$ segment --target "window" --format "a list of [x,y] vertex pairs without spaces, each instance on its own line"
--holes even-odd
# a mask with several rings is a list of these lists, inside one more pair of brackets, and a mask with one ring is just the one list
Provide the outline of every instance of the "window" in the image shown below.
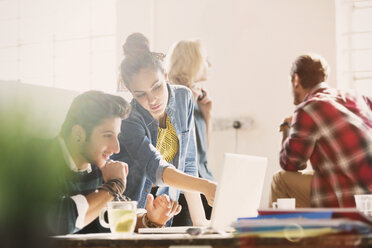
[[355,89],[362,94],[372,96],[372,13],[372,0],[336,0],[337,26],[337,41],[338,83],[340,88],[347,88]]
[[31,0],[0,0],[0,59],[0,80],[14,80],[25,83],[82,91],[96,89],[112,92],[116,90],[116,78],[117,73],[116,66],[116,0]]

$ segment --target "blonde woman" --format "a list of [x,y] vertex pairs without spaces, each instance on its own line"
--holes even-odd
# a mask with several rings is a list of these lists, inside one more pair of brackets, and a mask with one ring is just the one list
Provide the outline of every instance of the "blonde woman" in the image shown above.
[[[168,73],[168,77],[171,84],[183,85],[188,87],[193,93],[195,106],[194,111],[194,116],[196,133],[197,151],[197,161],[199,177],[202,178],[213,181],[213,176],[208,167],[207,152],[210,143],[211,121],[212,100],[208,96],[206,91],[201,87],[200,82],[206,81],[208,77],[208,72],[211,64],[201,43],[200,40],[182,40],[175,43],[170,49],[166,57],[166,68]],[[183,208],[180,215],[176,216],[173,222],[173,225],[181,225],[190,218],[187,211],[187,204],[181,194],[180,200],[179,201]],[[202,196],[203,203],[207,219],[210,219],[211,209],[204,196]]]

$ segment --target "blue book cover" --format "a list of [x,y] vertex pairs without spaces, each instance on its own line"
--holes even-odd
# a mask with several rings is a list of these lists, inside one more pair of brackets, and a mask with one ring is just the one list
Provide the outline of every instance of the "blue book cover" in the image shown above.
[[238,218],[238,222],[239,220],[256,219],[274,219],[272,218],[279,219],[287,219],[292,218],[290,219],[296,218],[315,219],[331,219],[332,217],[332,212],[330,211],[328,212],[322,212],[302,213],[293,213],[279,214],[259,215],[258,217],[242,218]]

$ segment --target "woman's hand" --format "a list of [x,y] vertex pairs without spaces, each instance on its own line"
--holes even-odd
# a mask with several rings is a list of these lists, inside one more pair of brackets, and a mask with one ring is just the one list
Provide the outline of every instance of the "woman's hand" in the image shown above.
[[198,100],[198,104],[203,116],[206,121],[209,121],[211,117],[212,108],[212,104],[213,104],[212,100],[208,95],[206,91],[202,89],[202,92],[204,92],[203,96],[201,100]]
[[177,202],[170,199],[169,196],[164,194],[159,196],[154,199],[154,198],[150,193],[147,197],[146,209],[147,211],[147,216],[149,220],[159,225],[163,225],[171,218],[175,215],[176,215],[181,211],[181,207]]

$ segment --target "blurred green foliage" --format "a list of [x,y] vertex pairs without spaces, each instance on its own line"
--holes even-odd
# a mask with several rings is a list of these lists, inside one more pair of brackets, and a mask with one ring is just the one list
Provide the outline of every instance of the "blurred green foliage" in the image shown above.
[[[27,109],[22,109],[8,108],[8,111],[0,111],[0,233],[1,247],[36,247],[48,246],[46,240],[48,233],[48,229],[46,218],[50,205],[53,200],[58,189],[57,181],[55,177],[58,173],[59,168],[52,165],[53,158],[48,157],[47,152],[41,150],[39,144],[36,134],[45,132],[48,128],[46,123],[41,123],[34,127],[27,126],[30,118]],[[33,130],[31,137],[29,130]]]

